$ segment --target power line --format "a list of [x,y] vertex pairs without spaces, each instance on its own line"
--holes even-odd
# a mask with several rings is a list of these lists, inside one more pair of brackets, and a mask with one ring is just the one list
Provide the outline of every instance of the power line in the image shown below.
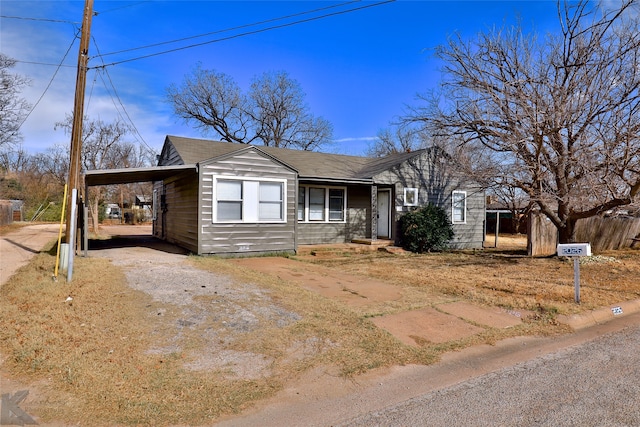
[[76,66],[74,65],[67,65],[51,63],[38,62],[34,61],[27,61],[15,59],[15,62],[20,63],[26,64],[41,65],[50,66],[61,67],[76,68]]
[[105,13],[109,13],[118,10],[135,6],[141,4],[150,2],[152,0],[147,0],[145,1],[141,1],[134,3],[113,8],[98,12],[94,11],[94,16],[97,16]]
[[100,55],[102,57],[139,50],[165,45],[208,36],[242,29],[250,27],[269,23],[317,12],[343,6],[361,1],[362,0],[353,0],[342,3],[312,10],[265,20],[252,23],[206,33],[168,41],[160,42],[148,45],[111,52]]
[[394,2],[397,0],[385,0],[379,2],[351,9],[335,12],[282,24],[229,36],[204,42],[194,44],[141,56],[122,60],[89,68],[102,68],[139,60],[193,48],[205,45],[229,40],[242,37],[261,33],[277,29],[289,27],[303,23],[310,22],[330,17],[348,13],[382,5],[385,4]]
[[[124,105],[108,72],[106,67],[103,67],[102,69],[106,75],[109,81],[110,85],[121,108],[124,115],[130,124],[132,129],[134,130],[134,136],[145,146],[152,152],[156,152],[146,141],[137,128]],[[118,115],[124,119],[115,101],[111,92],[103,78],[102,74],[100,74],[101,79],[105,88],[109,94],[111,98]],[[97,52],[100,53],[95,38],[93,38],[93,42]]]
[[9,19],[27,20],[44,22],[61,23],[65,23],[69,24],[78,25],[81,23],[79,22],[64,20],[60,20],[41,18],[25,17],[0,15],[0,18]]
[[63,66],[62,64],[66,58],[74,44],[76,39],[78,38],[77,33],[69,46],[62,59],[58,65],[49,82],[41,95],[31,109],[27,114],[19,125],[17,130],[19,130],[21,126],[25,123],[28,118],[39,104],[49,89],[53,82],[56,76],[59,71]]

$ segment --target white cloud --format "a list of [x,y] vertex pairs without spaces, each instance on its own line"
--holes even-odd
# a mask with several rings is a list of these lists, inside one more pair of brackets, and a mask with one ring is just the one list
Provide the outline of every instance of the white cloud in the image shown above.
[[374,137],[371,136],[367,137],[350,137],[333,140],[334,143],[357,142],[367,142],[374,141],[378,140],[378,137],[372,136]]

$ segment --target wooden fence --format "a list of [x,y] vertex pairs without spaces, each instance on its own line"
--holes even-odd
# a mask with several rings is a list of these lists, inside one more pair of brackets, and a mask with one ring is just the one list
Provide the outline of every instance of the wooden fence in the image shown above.
[[11,201],[0,200],[0,225],[5,225],[13,223],[13,206]]
[[[576,226],[576,242],[591,243],[592,252],[596,253],[608,250],[614,250],[631,247],[640,243],[632,239],[640,237],[640,218],[611,218],[594,217],[578,220]],[[543,215],[539,213],[532,213],[529,220],[528,235],[528,254],[532,256],[546,256],[555,254],[557,249],[557,231],[554,225]]]

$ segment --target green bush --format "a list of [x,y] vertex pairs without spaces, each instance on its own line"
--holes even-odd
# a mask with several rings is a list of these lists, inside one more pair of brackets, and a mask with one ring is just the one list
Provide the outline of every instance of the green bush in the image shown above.
[[412,252],[418,253],[422,253],[446,249],[448,242],[453,238],[454,234],[450,221],[444,209],[430,204],[407,213],[400,218],[401,243],[403,248]]

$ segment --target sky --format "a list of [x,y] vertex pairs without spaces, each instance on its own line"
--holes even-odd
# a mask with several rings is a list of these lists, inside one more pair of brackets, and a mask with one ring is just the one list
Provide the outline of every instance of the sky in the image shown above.
[[[466,39],[495,26],[509,25],[520,19],[524,26],[542,33],[557,28],[556,2],[552,0],[521,1],[348,1],[220,1],[132,0],[112,1],[94,0],[85,101],[85,115],[108,123],[120,118],[136,129],[130,140],[149,146],[159,153],[166,135],[216,139],[214,134],[207,135],[174,115],[171,105],[166,101],[166,88],[172,84],[179,85],[196,66],[230,75],[245,93],[252,80],[265,72],[284,71],[301,86],[310,112],[332,123],[334,141],[322,151],[364,156],[378,133],[405,112],[407,106],[419,105],[416,95],[436,88],[442,79],[442,64],[433,56],[433,47],[446,43],[447,38],[458,33]],[[55,126],[73,111],[79,43],[79,31],[85,1],[49,0],[1,0],[0,5],[0,51],[19,62],[10,71],[30,78],[31,84],[20,93],[33,107],[21,128],[22,148],[33,155],[57,144],[68,147],[71,137]]]

